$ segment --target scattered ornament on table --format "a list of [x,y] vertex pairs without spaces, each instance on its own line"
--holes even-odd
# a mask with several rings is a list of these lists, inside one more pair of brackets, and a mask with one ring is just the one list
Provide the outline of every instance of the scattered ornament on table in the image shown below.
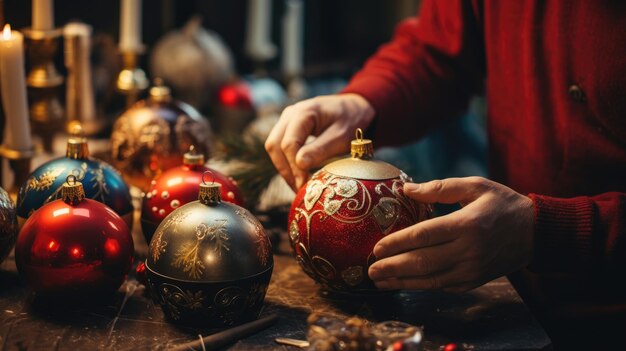
[[215,116],[214,122],[216,130],[222,135],[239,135],[244,128],[254,119],[255,111],[252,105],[252,101],[249,83],[242,80],[234,80],[220,87],[216,95],[216,100],[212,110]]
[[142,229],[147,242],[149,243],[156,229],[165,218],[173,211],[181,206],[198,199],[198,186],[205,171],[211,171],[217,183],[221,184],[221,198],[225,201],[241,206],[245,205],[244,199],[239,190],[236,183],[233,179],[205,166],[205,157],[191,146],[189,151],[183,157],[183,165],[169,169],[152,181],[149,190],[143,195],[141,217]]
[[0,264],[6,258],[14,246],[17,236],[17,219],[15,206],[8,193],[4,189],[0,188]]
[[205,179],[211,176],[211,171],[206,171],[200,184],[198,200],[179,207],[162,221],[150,242],[149,254],[145,264],[149,289],[155,302],[161,305],[167,317],[173,322],[188,325],[200,325],[204,327],[225,327],[256,319],[261,311],[265,295],[273,269],[273,259],[270,242],[261,223],[247,210],[237,205],[221,201],[221,184],[212,181],[207,183]]
[[204,108],[209,96],[234,76],[234,65],[232,55],[229,49],[217,33],[203,28],[201,18],[197,16],[189,20],[182,29],[170,32],[157,42],[152,52],[150,64],[153,75],[163,78],[175,91],[181,99],[200,109]]
[[328,164],[313,175],[306,185],[299,190],[293,203],[289,216],[288,229],[289,238],[296,258],[305,272],[325,288],[333,291],[345,293],[374,293],[378,291],[367,275],[368,268],[375,260],[372,250],[377,242],[386,235],[431,217],[432,210],[429,205],[415,202],[403,194],[403,185],[410,178],[397,168],[385,162],[373,159],[373,145],[371,140],[363,139],[362,131],[358,128],[355,139],[351,143],[351,156]]
[[192,144],[204,155],[209,155],[211,150],[211,132],[208,121],[200,115],[198,111],[189,105],[173,99],[168,88],[159,80],[155,80],[155,86],[150,89],[150,96],[145,100],[140,101],[122,114],[115,123],[111,137],[112,155],[113,162],[121,171],[130,184],[137,186],[144,191],[148,190],[151,180],[165,170],[182,164],[184,154]]
[[66,156],[52,160],[42,165],[33,171],[25,183],[20,188],[17,200],[17,210],[18,220],[21,226],[32,213],[44,205],[61,197],[61,192],[67,175],[73,175],[84,185],[87,198],[99,201],[108,206],[124,219],[129,227],[132,227],[133,211],[129,189],[119,172],[108,164],[98,159],[90,157],[87,139],[83,135],[81,124],[73,121],[70,127],[70,136],[67,142]]
[[324,351],[334,351],[338,350],[351,351],[378,351],[382,350],[393,351],[415,351],[420,350],[423,337],[423,328],[397,321],[388,321],[375,324],[357,317],[352,317],[346,320],[334,317],[313,313],[307,318],[308,328],[307,337],[311,350]]
[[105,296],[114,293],[125,279],[132,265],[134,248],[130,230],[124,221],[110,208],[100,202],[85,198],[85,188],[75,175],[69,175],[61,188],[61,199],[50,202],[33,213],[24,224],[18,237],[15,250],[15,261],[20,274],[34,291],[42,295],[89,300],[95,296]]

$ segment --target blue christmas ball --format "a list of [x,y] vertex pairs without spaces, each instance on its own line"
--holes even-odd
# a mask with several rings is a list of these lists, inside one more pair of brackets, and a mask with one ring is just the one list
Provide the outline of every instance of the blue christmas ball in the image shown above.
[[89,156],[86,138],[74,135],[68,139],[66,156],[52,160],[35,169],[19,190],[17,201],[17,212],[18,220],[20,227],[32,213],[44,205],[61,197],[62,186],[68,176],[73,175],[82,183],[85,191],[86,197],[103,203],[112,209],[131,227],[132,223],[133,209],[129,188],[122,178],[121,174],[107,163]]

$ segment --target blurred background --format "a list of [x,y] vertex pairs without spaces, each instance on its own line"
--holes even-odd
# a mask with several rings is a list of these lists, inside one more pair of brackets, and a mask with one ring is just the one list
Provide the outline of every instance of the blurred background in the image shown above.
[[[152,80],[159,65],[180,68],[163,77],[175,96],[193,105],[208,118],[217,137],[239,133],[261,117],[272,116],[255,126],[257,137],[263,140],[286,105],[309,97],[338,92],[377,48],[392,37],[395,26],[403,19],[417,14],[420,0],[343,0],[269,1],[269,12],[265,15],[269,23],[268,39],[275,51],[260,58],[246,50],[253,0],[144,0],[141,9],[142,18],[141,33],[146,52],[139,56],[139,65]],[[466,115],[439,128],[417,143],[394,149],[377,149],[377,156],[397,166],[418,181],[455,176],[486,175],[485,100],[478,96],[472,101]],[[91,57],[98,114],[112,121],[128,107],[114,88],[116,75],[121,69],[120,54],[117,50],[120,33],[120,1],[102,0],[81,1],[75,0],[56,0],[54,20],[59,27],[73,20],[88,23],[93,29]],[[185,91],[184,83],[199,79],[194,73],[200,66],[186,61],[193,51],[177,57],[173,50],[185,38],[175,37],[170,46],[162,45],[164,36],[181,31],[191,33],[199,52],[215,50],[215,42],[223,44],[218,50],[227,53],[225,61],[232,72],[221,84],[227,88],[215,86],[205,89],[194,88],[192,93]],[[285,71],[281,63],[284,45],[283,22],[291,2],[301,5],[303,34],[299,37],[302,53],[302,68],[294,74]],[[19,29],[31,26],[32,1],[4,0],[4,21]],[[252,115],[239,111],[241,94],[251,100]],[[66,74],[61,47],[56,66],[62,74]],[[112,131],[110,127],[101,130],[97,137],[108,138]],[[159,44],[166,48],[156,53]],[[223,106],[234,107],[225,112]],[[240,88],[243,80],[245,93]],[[205,35],[196,25],[211,36]]]

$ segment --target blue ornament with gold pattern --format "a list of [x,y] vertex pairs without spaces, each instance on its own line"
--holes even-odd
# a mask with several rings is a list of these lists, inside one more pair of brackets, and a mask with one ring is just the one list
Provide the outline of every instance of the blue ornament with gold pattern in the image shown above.
[[83,184],[86,197],[103,203],[112,209],[132,228],[133,208],[128,185],[124,182],[120,173],[110,165],[100,160],[90,157],[87,141],[82,132],[82,128],[78,124],[73,126],[71,134],[67,142],[66,156],[49,161],[33,171],[27,180],[20,188],[17,200],[17,209],[18,222],[20,227],[32,213],[44,205],[61,197],[62,186],[68,176],[73,175]]

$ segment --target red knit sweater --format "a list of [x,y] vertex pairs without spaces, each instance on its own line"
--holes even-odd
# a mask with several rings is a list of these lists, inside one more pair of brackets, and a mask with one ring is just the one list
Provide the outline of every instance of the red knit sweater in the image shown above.
[[424,0],[418,18],[408,19],[399,25],[392,41],[381,48],[352,80],[345,91],[363,95],[373,106],[377,113],[372,132],[376,141],[385,144],[399,144],[417,139],[435,125],[464,111],[469,97],[486,89],[488,109],[488,133],[490,144],[490,168],[492,178],[530,196],[535,206],[535,258],[529,269],[537,274],[531,288],[549,302],[570,302],[612,303],[611,311],[615,311],[616,304],[626,301],[626,126],[626,1],[502,1]]

